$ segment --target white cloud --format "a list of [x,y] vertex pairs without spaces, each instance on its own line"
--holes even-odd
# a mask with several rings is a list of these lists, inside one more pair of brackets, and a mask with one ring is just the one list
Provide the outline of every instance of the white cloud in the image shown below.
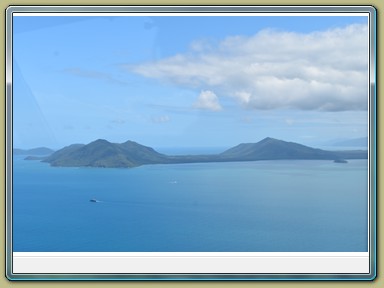
[[218,111],[222,109],[222,108],[219,102],[218,98],[214,92],[206,90],[201,92],[197,100],[194,104],[194,108],[209,110],[214,111]]
[[[304,34],[293,32],[285,32],[269,30],[263,30],[251,37],[240,36],[228,37],[214,47],[209,47],[192,45],[191,51],[161,60],[128,67],[131,71],[146,77],[158,79],[180,86],[194,89],[207,90],[212,90],[223,96],[231,97],[246,108],[255,109],[265,109],[288,108],[304,110],[320,110],[329,111],[352,110],[367,110],[368,72],[368,31],[366,25],[357,24],[341,28]],[[214,95],[213,103],[219,100]],[[214,104],[211,108],[221,106]]]
[[158,116],[152,116],[151,119],[153,123],[165,123],[170,121],[170,117],[167,115],[162,115]]

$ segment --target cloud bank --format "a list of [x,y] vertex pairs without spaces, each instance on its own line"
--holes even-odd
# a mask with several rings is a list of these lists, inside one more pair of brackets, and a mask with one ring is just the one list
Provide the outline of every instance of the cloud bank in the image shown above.
[[366,110],[368,93],[368,30],[366,25],[357,24],[340,28],[303,34],[294,32],[285,32],[269,30],[263,30],[250,37],[242,36],[229,37],[220,42],[216,46],[191,43],[191,49],[184,54],[180,54],[154,62],[150,62],[132,66],[126,66],[129,70],[145,77],[157,79],[185,88],[204,90],[196,102],[195,107],[217,110],[221,109],[218,97],[231,97],[245,108],[262,110],[282,108],[288,109],[335,111],[358,110]]

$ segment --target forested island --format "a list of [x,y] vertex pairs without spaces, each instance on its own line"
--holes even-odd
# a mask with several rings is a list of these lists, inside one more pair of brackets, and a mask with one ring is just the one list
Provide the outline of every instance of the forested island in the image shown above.
[[93,167],[116,168],[128,168],[151,164],[167,164],[190,163],[219,162],[253,161],[262,160],[330,160],[345,163],[345,159],[367,159],[369,151],[363,150],[330,151],[309,147],[304,145],[292,142],[288,142],[268,137],[256,143],[243,143],[217,154],[205,155],[183,155],[173,156],[160,153],[150,147],[145,146],[132,141],[128,141],[123,143],[112,143],[106,140],[100,139],[87,144],[74,144],[61,149],[44,158],[42,161],[49,163],[51,166],[64,167]]

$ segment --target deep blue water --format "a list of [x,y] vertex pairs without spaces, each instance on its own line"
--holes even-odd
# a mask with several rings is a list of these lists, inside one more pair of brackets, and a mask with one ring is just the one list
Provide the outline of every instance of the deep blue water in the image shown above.
[[[26,161],[14,156],[13,183],[13,251],[58,252],[122,251],[161,252],[340,252],[367,252],[368,222],[367,160],[350,160],[348,164],[338,164],[331,161],[271,161],[162,165],[150,165],[129,169],[78,168],[59,168],[37,161]],[[99,203],[89,202],[93,198],[99,199]]]

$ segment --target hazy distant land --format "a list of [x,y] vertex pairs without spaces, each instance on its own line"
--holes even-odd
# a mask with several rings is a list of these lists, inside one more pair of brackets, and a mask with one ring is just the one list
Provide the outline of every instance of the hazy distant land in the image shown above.
[[56,151],[49,148],[43,147],[37,147],[39,148],[27,149],[13,149],[13,154],[16,155],[27,155],[40,156],[49,155]]

